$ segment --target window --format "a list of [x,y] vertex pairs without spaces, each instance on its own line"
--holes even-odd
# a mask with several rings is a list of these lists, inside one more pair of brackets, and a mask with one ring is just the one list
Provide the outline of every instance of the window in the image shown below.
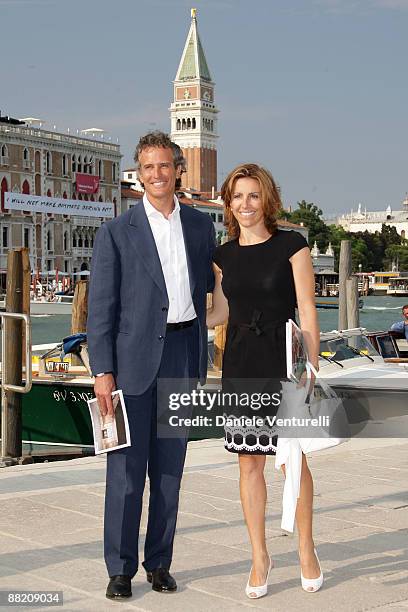
[[128,179],[132,179],[132,175],[133,177],[132,173],[128,173]]
[[76,171],[77,166],[76,163],[76,157],[75,153],[72,157],[72,172],[75,173]]
[[1,182],[1,187],[0,191],[1,197],[1,212],[8,212],[8,208],[7,210],[4,205],[5,197],[5,193],[8,192],[8,184],[6,178],[4,177]]
[[67,156],[64,154],[63,153],[62,160],[62,175],[67,175]]
[[195,129],[196,129],[196,120],[194,117],[192,120],[192,128]]
[[223,222],[223,215],[222,213],[218,213],[218,222]]
[[65,251],[69,250],[68,233],[66,230],[64,233],[64,251]]
[[23,246],[27,248],[30,248],[30,228],[25,227],[24,230],[24,241]]
[[77,172],[80,173],[82,172],[82,163],[81,156],[78,156],[77,167]]
[[176,126],[176,130],[181,130],[181,120],[179,119],[177,119]]
[[30,167],[30,157],[29,150],[25,147],[23,150],[23,168],[25,169],[29,169]]
[[9,244],[9,227],[7,226],[3,226],[2,235],[2,247],[4,248],[8,248]]
[[[30,189],[29,182],[26,180],[24,180],[22,187],[22,193],[25,194],[30,194]],[[24,214],[30,214],[30,211],[23,210]]]
[[210,213],[211,218],[213,222],[216,222],[216,214],[214,213]]
[[1,147],[1,151],[0,162],[1,165],[7,165],[9,164],[8,149],[7,145],[3,144]]
[[103,160],[98,160],[98,176],[101,178],[99,179],[104,179],[104,165]]
[[117,182],[117,165],[114,161],[112,164],[112,182],[115,183]]
[[46,162],[46,172],[49,174],[53,173],[52,172],[52,156],[51,152],[47,151],[45,160]]

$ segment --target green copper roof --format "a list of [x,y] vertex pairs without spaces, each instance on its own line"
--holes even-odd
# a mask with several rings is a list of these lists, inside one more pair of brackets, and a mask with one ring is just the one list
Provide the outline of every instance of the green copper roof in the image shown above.
[[180,65],[177,73],[176,80],[188,80],[198,78],[210,81],[212,80],[197,29],[196,20],[197,19],[193,18]]

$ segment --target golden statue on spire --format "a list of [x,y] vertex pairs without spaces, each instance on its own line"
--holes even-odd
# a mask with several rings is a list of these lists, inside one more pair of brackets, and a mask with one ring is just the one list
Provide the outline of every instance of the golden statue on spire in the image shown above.
[[192,19],[196,19],[197,12],[197,8],[192,8],[191,11],[191,17]]

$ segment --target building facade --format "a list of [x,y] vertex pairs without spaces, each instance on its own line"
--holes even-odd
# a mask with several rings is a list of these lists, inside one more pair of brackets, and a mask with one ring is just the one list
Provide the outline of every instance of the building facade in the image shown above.
[[[57,271],[70,275],[89,268],[94,237],[103,219],[49,213],[29,212],[7,209],[4,195],[8,192],[74,200],[112,203],[113,209],[120,210],[120,149],[118,145],[94,139],[59,133],[0,116],[0,190],[1,202],[0,225],[0,268],[4,275],[7,265],[7,253],[9,249],[24,246],[29,248],[31,271],[45,275]],[[88,182],[95,178],[95,187],[89,194],[80,188],[78,178],[85,176]]]
[[352,211],[337,218],[336,224],[342,226],[346,231],[353,232],[362,232],[367,231],[371,233],[381,232],[382,224],[395,227],[402,239],[408,238],[408,196],[402,201],[402,210],[394,210],[389,206],[383,211],[368,212],[365,208],[363,212],[361,203],[356,211]]
[[212,79],[198,32],[196,10],[192,8],[190,28],[174,82],[173,93],[173,101],[170,108],[171,122],[171,137],[182,149],[187,162],[187,171],[182,178],[182,184],[184,188],[196,190],[200,192],[214,192],[217,188],[217,110],[214,99],[215,85]]

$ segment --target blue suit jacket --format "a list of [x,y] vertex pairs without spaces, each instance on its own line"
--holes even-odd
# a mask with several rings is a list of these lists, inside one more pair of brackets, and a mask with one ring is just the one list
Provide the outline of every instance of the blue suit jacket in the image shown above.
[[[88,304],[87,336],[91,367],[94,374],[101,372],[113,372],[117,386],[127,395],[138,395],[147,390],[157,375],[162,356],[169,303],[164,278],[158,253],[142,201],[139,201],[133,208],[114,219],[102,225],[97,234],[93,251]],[[212,258],[215,245],[215,232],[210,216],[181,204],[180,215],[185,243],[191,292],[199,324],[199,375],[201,382],[206,379],[207,365],[206,293],[213,290]]]

